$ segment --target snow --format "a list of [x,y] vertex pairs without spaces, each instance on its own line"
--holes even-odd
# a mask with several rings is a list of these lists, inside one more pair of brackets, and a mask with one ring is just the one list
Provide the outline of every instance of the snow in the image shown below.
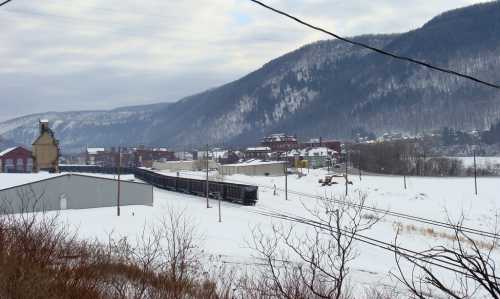
[[91,155],[94,155],[98,153],[99,152],[104,152],[105,150],[105,148],[87,148],[87,153]]
[[271,151],[271,148],[267,147],[249,147],[245,150],[250,151]]
[[52,174],[45,172],[41,172],[39,173],[32,173],[28,174],[22,173],[0,173],[0,190],[1,190],[21,185],[35,182],[51,178],[61,174]]
[[263,165],[282,164],[287,162],[281,161],[266,161],[256,160],[252,159],[252,160],[245,161],[240,163],[230,164],[226,164],[223,166],[252,166]]
[[[342,178],[335,178],[340,184],[321,187],[318,180],[326,175],[325,170],[311,170],[300,178],[295,175],[288,175],[289,201],[285,200],[284,188],[285,182],[284,177],[252,177],[241,175],[224,176],[224,180],[233,182],[260,185],[257,206],[249,207],[222,202],[222,223],[218,222],[217,200],[210,200],[212,208],[208,209],[204,198],[154,188],[154,207],[138,206],[121,207],[122,216],[117,217],[115,208],[104,208],[84,210],[69,210],[57,212],[61,220],[77,230],[80,237],[107,242],[110,234],[116,238],[123,236],[132,241],[139,237],[145,227],[154,227],[166,215],[168,209],[184,210],[203,237],[199,244],[207,253],[215,255],[230,263],[250,263],[255,260],[254,253],[248,246],[252,228],[259,227],[266,233],[271,233],[271,224],[280,222],[255,213],[260,210],[270,210],[302,216],[309,216],[304,207],[313,207],[317,205],[317,200],[304,195],[298,195],[290,192],[297,191],[313,195],[324,196],[339,195],[345,192]],[[472,178],[443,178],[407,177],[407,187],[405,191],[402,177],[392,176],[371,175],[361,177],[349,176],[354,185],[349,185],[349,196],[355,196],[360,192],[366,193],[368,204],[383,209],[443,221],[449,218],[456,219],[463,213],[466,217],[466,226],[488,231],[492,230],[493,215],[499,210],[500,197],[498,190],[500,178],[495,177],[479,178],[478,185],[479,195],[474,195],[474,182]],[[353,262],[353,283],[392,284],[388,272],[395,269],[394,257],[392,253],[364,244],[355,244],[360,254]],[[430,228],[431,226],[386,215],[374,228],[363,234],[390,243],[394,242],[395,226],[398,222],[414,225],[418,228]],[[416,232],[402,232],[399,240],[405,247],[415,250],[424,250],[429,246],[450,242],[431,235],[426,235]],[[8,182],[15,183],[49,176],[49,174],[32,174],[28,175],[0,174],[0,188]],[[205,178],[206,172],[184,172],[180,175],[196,178]],[[297,232],[307,232],[306,228],[297,225]],[[273,195],[274,184],[278,189],[278,196]],[[500,260],[499,252],[494,252],[494,258]],[[217,175],[211,171],[210,176]],[[434,228],[437,232],[444,231]]]
[[[494,168],[500,169],[500,157],[496,156],[478,156],[480,157],[476,157],[476,163],[477,167],[482,168],[489,166],[491,166]],[[473,167],[474,165],[474,157],[456,157],[463,162],[465,168],[466,167]]]
[[12,148],[8,148],[0,152],[0,157],[8,153],[17,148],[18,147],[10,147]]
[[[22,185],[36,182],[56,177],[67,174],[68,173],[61,173],[57,174],[45,172],[40,172],[38,173],[0,173],[0,190]],[[107,174],[97,174],[81,173],[82,175],[98,177],[110,178],[117,179],[117,175]],[[134,175],[121,175],[120,178],[121,181],[127,181],[134,180]]]

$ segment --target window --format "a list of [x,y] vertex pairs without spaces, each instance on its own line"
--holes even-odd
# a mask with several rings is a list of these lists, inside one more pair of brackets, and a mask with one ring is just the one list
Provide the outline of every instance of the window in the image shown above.
[[23,172],[25,171],[24,164],[24,160],[20,158],[18,158],[16,162],[16,171],[19,172]]
[[13,172],[15,170],[14,163],[13,159],[6,159],[5,162],[4,171],[7,172]]
[[26,166],[26,170],[27,172],[31,172],[33,168],[33,160],[32,158],[28,158],[27,161]]

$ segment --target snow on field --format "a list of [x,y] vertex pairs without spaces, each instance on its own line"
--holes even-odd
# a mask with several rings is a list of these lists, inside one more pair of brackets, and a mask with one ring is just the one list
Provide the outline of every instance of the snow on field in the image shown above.
[[[480,157],[476,157],[476,161],[477,167],[482,168],[484,168],[490,166],[496,169],[500,169],[500,157],[494,156],[482,157],[484,156],[478,156]],[[459,157],[456,159],[460,159],[463,163],[465,167],[473,167],[474,165],[474,157]]]
[[[227,181],[259,185],[259,200],[256,206],[248,207],[222,202],[222,223],[218,222],[217,200],[210,200],[211,208],[207,210],[204,198],[157,189],[154,192],[154,207],[136,206],[121,207],[121,217],[116,217],[116,208],[104,208],[84,210],[68,210],[59,212],[61,220],[78,230],[79,235],[83,238],[94,239],[107,242],[110,234],[116,238],[124,236],[133,241],[142,233],[144,227],[154,227],[167,213],[169,209],[184,210],[202,236],[200,244],[208,253],[219,256],[227,262],[250,263],[256,260],[252,257],[255,253],[246,245],[251,237],[251,229],[258,226],[265,232],[270,233],[272,224],[280,221],[254,213],[259,210],[266,209],[303,216],[309,216],[304,206],[312,207],[317,205],[317,200],[304,195],[296,195],[292,191],[322,196],[337,196],[345,192],[344,178],[336,178],[339,184],[327,187],[321,187],[317,181],[327,173],[322,170],[311,170],[306,176],[299,178],[295,175],[289,175],[288,180],[289,196],[286,202],[283,189],[285,184],[284,177],[252,177],[237,175],[222,178]],[[366,193],[369,206],[442,221],[446,221],[448,216],[457,220],[461,213],[466,214],[467,226],[492,231],[493,217],[500,207],[500,178],[491,177],[478,179],[478,195],[474,195],[474,181],[470,178],[437,178],[411,177],[407,178],[407,187],[405,191],[402,177],[394,176],[363,176],[361,180],[358,176],[351,176],[354,185],[349,185],[350,197],[361,192]],[[387,274],[395,269],[394,257],[392,253],[364,244],[356,244],[360,254],[353,264],[353,283],[391,283]],[[395,223],[412,224],[419,228],[432,228],[428,225],[399,219],[386,215],[374,228],[365,234],[371,237],[391,243],[395,236]],[[400,241],[405,247],[416,250],[428,249],[428,246],[449,242],[434,236],[413,231],[401,233]],[[19,183],[23,181],[23,175],[0,174],[0,187]],[[25,181],[52,176],[47,174],[39,175],[24,175]],[[206,174],[202,172],[180,173],[180,175],[201,178]],[[494,256],[500,263],[500,256],[497,251]],[[274,184],[278,191],[278,195],[274,197]],[[303,227],[297,226],[298,231],[306,231]]]

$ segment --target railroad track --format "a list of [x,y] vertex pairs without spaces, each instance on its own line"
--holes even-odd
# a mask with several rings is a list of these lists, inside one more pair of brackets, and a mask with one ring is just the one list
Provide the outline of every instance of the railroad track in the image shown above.
[[[462,226],[455,225],[445,222],[422,217],[420,217],[393,211],[381,209],[369,206],[346,202],[341,200],[327,197],[289,189],[287,193],[295,195],[320,200],[328,200],[339,204],[351,206],[357,208],[362,208],[367,211],[373,212],[379,214],[391,216],[397,218],[404,219],[420,223],[453,230],[459,229],[463,232],[483,237],[495,239],[500,239],[500,234],[485,231],[478,229]],[[259,187],[267,189],[274,190],[274,186],[259,184],[253,184]],[[249,183],[240,180],[230,179],[225,181],[239,183]],[[285,188],[276,188],[276,190],[285,191]],[[191,175],[197,175],[191,173]]]

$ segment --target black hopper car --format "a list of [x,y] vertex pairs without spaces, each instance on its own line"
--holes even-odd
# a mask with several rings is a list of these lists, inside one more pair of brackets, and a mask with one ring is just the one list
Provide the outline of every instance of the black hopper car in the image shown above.
[[[79,172],[90,173],[117,174],[119,170],[121,174],[132,174],[137,178],[154,186],[161,189],[206,197],[206,180],[196,179],[165,175],[141,168],[132,168],[128,167],[124,168],[91,166],[75,166],[65,165],[58,168],[62,172]],[[231,183],[225,182],[209,181],[209,197],[239,204],[246,205],[255,205],[258,199],[258,187],[256,186]]]

